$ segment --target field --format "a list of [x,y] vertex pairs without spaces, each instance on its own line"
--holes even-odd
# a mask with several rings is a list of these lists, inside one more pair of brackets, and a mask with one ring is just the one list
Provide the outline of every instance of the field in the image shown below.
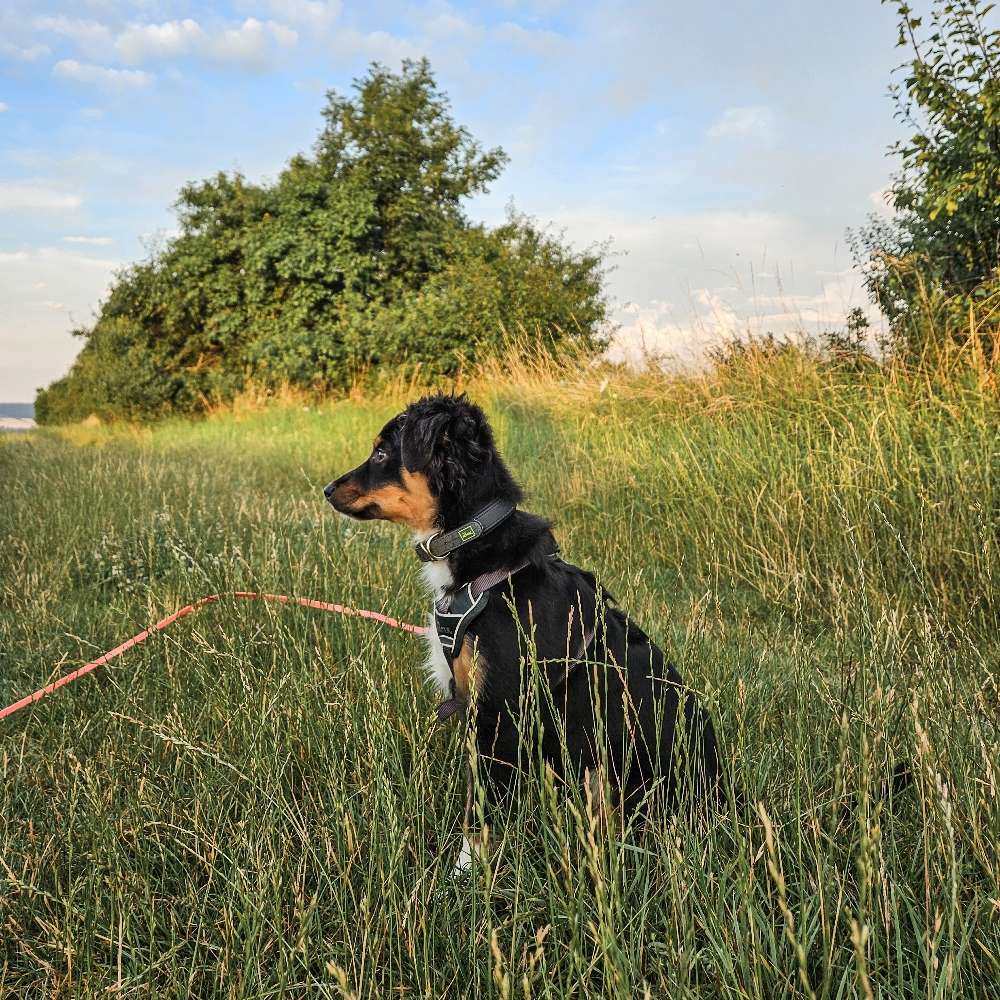
[[[493,854],[466,882],[446,880],[458,848],[463,794],[460,726],[435,726],[435,697],[422,681],[420,641],[378,625],[294,608],[223,602],[183,621],[96,673],[0,724],[0,997],[315,997],[979,997],[1000,996],[1000,758],[998,752],[1000,417],[995,375],[970,362],[922,375],[836,369],[795,351],[684,377],[543,366],[477,375],[468,390],[488,408],[509,463],[530,492],[529,508],[554,518],[565,558],[592,568],[705,696],[722,735],[728,772],[754,805],[753,819],[725,813],[712,822],[605,837],[582,801],[536,776],[523,806],[496,832]],[[400,387],[364,400],[243,404],[199,422],[166,422],[147,428],[78,426],[0,440],[0,706],[77,666],[197,596],[235,589],[268,590],[373,608],[421,622],[427,607],[407,538],[390,525],[347,525],[324,505],[321,486],[363,457],[377,428],[409,397]],[[871,796],[896,761],[911,761],[915,783],[887,809]],[[840,803],[853,792],[861,806],[841,825]]]

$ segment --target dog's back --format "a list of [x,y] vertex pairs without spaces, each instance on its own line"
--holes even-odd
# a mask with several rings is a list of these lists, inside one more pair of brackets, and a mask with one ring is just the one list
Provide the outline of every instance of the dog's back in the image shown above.
[[[591,574],[555,558],[546,565],[527,567],[496,593],[486,614],[470,629],[482,652],[483,672],[476,699],[477,742],[489,776],[501,791],[508,787],[515,771],[524,769],[535,746],[557,773],[580,780],[588,772],[603,776],[610,786],[613,801],[630,816],[656,787],[652,803],[675,810],[682,799],[694,802],[716,792],[719,779],[718,756],[712,722],[657,645],[617,607]],[[533,741],[525,708],[534,706],[541,739]]]

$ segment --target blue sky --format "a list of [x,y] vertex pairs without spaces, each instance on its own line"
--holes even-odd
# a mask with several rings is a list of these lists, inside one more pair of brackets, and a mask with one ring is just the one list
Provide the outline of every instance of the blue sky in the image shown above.
[[6,0],[0,10],[0,400],[25,399],[67,369],[80,343],[68,331],[89,322],[116,268],[145,255],[174,229],[171,207],[179,185],[225,168],[258,179],[275,176],[290,156],[313,145],[327,88],[344,91],[373,59],[395,68],[404,57],[428,56],[458,118],[486,145],[503,145],[512,161],[492,190],[467,206],[472,218],[496,223],[509,203],[555,226],[580,247],[611,238],[616,256],[609,284],[620,329],[615,352],[633,356],[642,344],[689,360],[711,339],[749,329],[817,329],[840,321],[851,306],[866,304],[844,242],[845,229],[884,207],[882,195],[894,166],[884,153],[898,134],[886,93],[891,69],[900,62],[892,10],[876,0],[729,2],[712,5],[672,2],[602,4],[507,0],[494,4],[244,0],[214,4],[167,0]]

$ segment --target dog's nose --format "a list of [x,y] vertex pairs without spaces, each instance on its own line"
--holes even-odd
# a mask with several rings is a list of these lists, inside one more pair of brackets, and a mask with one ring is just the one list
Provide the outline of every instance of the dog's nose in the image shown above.
[[324,494],[327,500],[330,501],[337,485],[337,481],[335,480],[328,484],[324,489]]

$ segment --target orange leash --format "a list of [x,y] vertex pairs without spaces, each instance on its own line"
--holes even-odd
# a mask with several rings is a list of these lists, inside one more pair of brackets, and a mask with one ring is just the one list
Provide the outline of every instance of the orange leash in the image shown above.
[[47,695],[104,665],[168,626],[207,605],[216,602],[225,597],[260,600],[282,604],[295,604],[300,606],[344,615],[371,619],[415,635],[424,635],[428,628],[400,621],[377,612],[304,598],[264,593],[238,591],[205,596],[178,610],[92,661],[0,710],[1,720],[34,703]]

